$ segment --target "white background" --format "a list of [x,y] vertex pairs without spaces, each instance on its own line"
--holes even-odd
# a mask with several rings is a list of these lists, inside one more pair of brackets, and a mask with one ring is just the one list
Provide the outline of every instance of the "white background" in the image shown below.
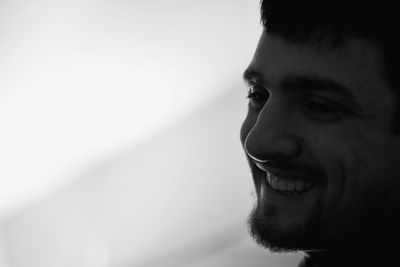
[[260,33],[258,2],[243,0],[213,0],[195,1],[173,0],[117,0],[65,0],[0,0],[0,153],[0,267],[97,266],[283,266],[298,259],[298,255],[272,255],[254,245],[246,233],[245,222],[252,205],[252,183],[239,142],[239,129],[246,110],[245,89],[241,80],[241,74],[251,59]]

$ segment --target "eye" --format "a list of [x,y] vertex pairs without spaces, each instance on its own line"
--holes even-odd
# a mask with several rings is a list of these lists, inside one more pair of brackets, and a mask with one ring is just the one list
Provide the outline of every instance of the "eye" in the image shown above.
[[256,85],[252,85],[248,87],[248,93],[247,97],[249,100],[249,105],[254,108],[257,109],[261,109],[264,105],[267,100],[268,100],[269,96],[269,95],[268,91],[264,88],[260,86]]
[[334,122],[340,120],[344,116],[349,113],[349,109],[341,104],[331,100],[320,98],[316,99],[307,101],[304,105],[306,113],[313,118],[320,121],[327,122]]

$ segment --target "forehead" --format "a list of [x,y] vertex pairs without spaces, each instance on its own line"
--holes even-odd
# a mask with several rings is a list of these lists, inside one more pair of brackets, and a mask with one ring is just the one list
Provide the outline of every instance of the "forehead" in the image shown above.
[[291,76],[314,76],[334,81],[348,88],[355,98],[360,104],[368,107],[386,105],[394,99],[394,94],[384,78],[384,68],[383,55],[379,46],[366,40],[360,39],[349,39],[344,43],[337,47],[333,47],[323,44],[319,46],[313,44],[301,43],[289,43],[279,36],[269,34],[264,32],[261,37],[253,59],[249,68],[261,74],[267,83],[273,88],[279,88],[279,83],[284,77]]

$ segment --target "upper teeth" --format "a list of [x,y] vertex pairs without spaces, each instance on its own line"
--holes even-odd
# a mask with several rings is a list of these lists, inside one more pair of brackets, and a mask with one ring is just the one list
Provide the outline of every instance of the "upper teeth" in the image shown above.
[[268,183],[273,189],[281,191],[292,192],[300,192],[304,191],[308,189],[312,186],[312,183],[308,181],[300,180],[290,180],[276,177],[269,173],[267,173],[267,181]]

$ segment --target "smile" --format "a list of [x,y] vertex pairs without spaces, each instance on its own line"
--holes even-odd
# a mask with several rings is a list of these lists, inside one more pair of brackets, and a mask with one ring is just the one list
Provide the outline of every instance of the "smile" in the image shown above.
[[268,186],[272,189],[280,193],[287,194],[285,195],[298,194],[303,193],[310,190],[317,182],[315,178],[310,175],[297,173],[297,174],[292,172],[290,173],[283,171],[279,170],[275,170],[260,163],[256,162],[255,165],[264,173],[263,178]]
[[306,191],[310,189],[313,185],[314,184],[309,181],[305,181],[300,179],[291,179],[281,178],[267,172],[266,179],[269,186],[273,189],[279,191],[283,193],[301,193]]

